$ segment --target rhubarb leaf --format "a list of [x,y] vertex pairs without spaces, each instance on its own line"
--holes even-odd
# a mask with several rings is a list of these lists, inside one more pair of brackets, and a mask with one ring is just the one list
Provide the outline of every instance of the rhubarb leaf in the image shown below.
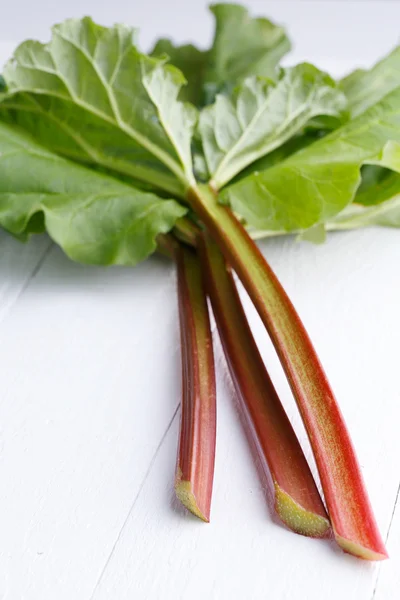
[[362,180],[354,200],[357,204],[361,204],[365,206],[371,206],[379,204],[388,200],[400,193],[400,175],[386,168],[379,167],[374,165],[367,165],[362,168]]
[[180,71],[163,60],[148,57],[138,51],[132,40],[132,30],[122,25],[107,28],[97,25],[88,17],[81,20],[72,19],[54,27],[51,41],[46,45],[33,41],[24,42],[16,51],[11,61],[5,66],[4,75],[9,90],[3,97],[3,118],[15,122],[32,133],[39,142],[60,154],[87,163],[100,165],[156,185],[170,192],[181,193],[193,180],[190,144],[197,117],[197,110],[191,105],[180,102],[177,98],[185,79]]
[[327,230],[344,230],[372,226],[376,225],[395,228],[400,227],[400,177],[398,177],[398,193],[390,199],[377,205],[364,206],[354,203],[349,206],[343,211],[331,222],[327,224]]
[[400,140],[400,87],[364,113],[327,136],[292,155],[287,159],[265,171],[253,174],[226,189],[222,195],[222,201],[227,203],[255,229],[293,231],[306,229],[318,223],[323,223],[331,219],[353,201],[360,182],[360,169],[365,164],[379,165],[397,172],[400,171],[398,144]]
[[204,109],[200,114],[199,126],[209,171],[212,177],[214,187],[221,188],[247,166],[275,149],[300,132],[314,116],[327,115],[338,118],[342,117],[346,104],[345,97],[330,77],[313,66],[306,63],[284,70],[277,84],[266,78],[249,78],[228,97],[224,95],[218,95],[215,104]]
[[153,194],[145,193],[112,178],[73,163],[52,153],[38,145],[28,136],[5,124],[0,123],[0,226],[21,239],[31,233],[39,232],[46,228],[51,238],[60,245],[69,257],[82,263],[132,265],[144,259],[156,249],[156,238],[159,233],[165,233],[172,229],[177,219],[185,214],[186,209],[173,200],[164,200]]
[[326,241],[326,232],[325,225],[321,223],[314,226],[301,232],[298,236],[298,241],[307,241],[317,245],[322,244]]
[[375,104],[400,85],[400,47],[397,47],[387,56],[380,61],[370,70],[359,69],[351,73],[340,81],[341,88],[348,98],[349,106],[352,116],[357,116]]
[[400,168],[400,145],[389,141],[384,147],[382,152],[377,156],[376,165],[372,159],[370,164],[365,165],[361,170],[362,180],[355,197],[354,202],[365,206],[371,206],[380,204],[400,194],[400,174],[397,172]]
[[191,44],[179,46],[175,46],[171,40],[165,38],[158,40],[150,54],[152,56],[161,58],[166,55],[171,63],[181,71],[187,81],[187,85],[182,87],[180,93],[180,99],[191,102],[193,105],[201,106],[203,102],[203,95],[204,73],[207,61],[207,52],[200,50]]
[[210,7],[216,19],[216,29],[213,43],[210,53],[205,78],[206,94],[210,103],[217,93],[228,84],[237,84],[249,76],[256,75],[275,77],[276,68],[283,55],[290,51],[290,43],[283,28],[264,18],[251,18],[246,7],[234,4],[217,4]]
[[[386,197],[378,192],[374,193],[372,187],[369,193],[361,194],[357,194],[353,203],[349,205],[342,211],[330,220],[316,225],[306,230],[299,231],[297,239],[303,241],[309,241],[317,244],[324,243],[326,236],[326,232],[341,230],[349,230],[371,226],[400,227],[400,175],[390,171],[391,189],[391,193],[387,193]],[[248,227],[248,232],[254,240],[278,236],[287,235],[288,232],[283,230],[256,230]],[[359,204],[359,199],[366,200],[365,204]],[[379,202],[371,202],[378,197]]]
[[181,70],[188,82],[188,87],[182,88],[180,97],[198,106],[212,103],[219,92],[229,90],[249,76],[258,75],[276,78],[276,67],[283,55],[289,51],[290,43],[283,28],[264,18],[251,18],[246,8],[236,4],[217,4],[209,7],[216,21],[214,40],[210,50],[202,51],[192,45],[175,46],[170,40],[164,38],[157,41],[150,55],[156,56],[167,55],[173,65]]
[[328,133],[321,130],[308,129],[303,133],[301,133],[292,137],[281,146],[270,153],[255,161],[241,171],[238,175],[234,177],[231,183],[235,183],[252,174],[255,172],[263,171],[281,162],[293,154],[313,143]]

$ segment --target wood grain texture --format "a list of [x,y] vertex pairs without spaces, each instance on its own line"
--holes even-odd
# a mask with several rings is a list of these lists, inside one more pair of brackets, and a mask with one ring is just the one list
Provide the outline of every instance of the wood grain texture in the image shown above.
[[34,275],[39,265],[44,259],[51,245],[50,240],[44,236],[33,240],[31,244],[21,244],[5,232],[0,230],[0,324],[6,317]]
[[387,545],[391,560],[384,564],[380,565],[373,595],[372,600],[389,600],[396,597],[400,588],[400,502],[400,482],[395,499],[390,525],[390,529],[387,536]]
[[84,268],[68,260],[54,247],[37,274],[1,325],[0,361],[2,365],[2,392],[0,400],[1,437],[2,441],[0,503],[1,555],[0,596],[23,600],[88,598],[137,494],[161,439],[177,406],[180,389],[177,317],[175,302],[175,284],[172,267],[165,260],[154,260],[136,269],[106,269]]

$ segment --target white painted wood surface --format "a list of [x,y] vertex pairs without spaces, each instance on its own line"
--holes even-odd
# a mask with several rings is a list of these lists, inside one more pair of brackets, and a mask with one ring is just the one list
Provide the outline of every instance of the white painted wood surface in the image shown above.
[[[89,268],[73,264],[43,236],[24,246],[0,231],[0,357],[1,371],[0,422],[0,600],[91,600],[262,599],[391,600],[398,597],[400,565],[400,509],[394,510],[400,482],[400,462],[398,357],[400,288],[400,232],[379,229],[331,235],[324,246],[316,247],[288,239],[263,242],[262,249],[290,294],[311,335],[335,389],[353,437],[379,523],[387,539],[391,559],[379,567],[343,555],[332,542],[311,540],[287,532],[273,517],[236,412],[234,397],[218,343],[218,443],[212,523],[206,526],[185,513],[174,500],[173,483],[180,389],[178,329],[173,268],[164,260],[154,258],[133,270]],[[309,456],[308,445],[284,376],[256,314],[245,297],[252,324],[269,369]],[[364,61],[359,46],[355,58],[309,55],[338,73]],[[15,44],[0,44],[0,64]]]

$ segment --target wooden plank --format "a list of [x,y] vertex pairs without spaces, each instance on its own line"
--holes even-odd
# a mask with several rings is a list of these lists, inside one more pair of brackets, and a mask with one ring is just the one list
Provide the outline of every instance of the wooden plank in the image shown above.
[[[387,542],[390,560],[382,564],[378,572],[376,584],[372,600],[389,600],[397,597],[400,586],[400,505],[399,501],[400,497],[400,483],[396,495],[389,534]],[[395,471],[399,472],[397,461]]]
[[0,361],[2,368],[2,391],[0,399],[1,446],[0,463],[1,480],[0,493],[0,553],[1,557],[0,598],[78,600],[88,598],[138,492],[151,460],[177,406],[180,386],[177,319],[175,303],[175,281],[171,265],[165,260],[152,260],[134,269],[113,269],[87,268],[71,263],[55,246],[3,324],[1,330]]
[[33,277],[51,244],[50,240],[45,236],[37,237],[33,239],[27,244],[22,244],[13,238],[5,232],[0,230],[0,324],[7,316],[20,295]]

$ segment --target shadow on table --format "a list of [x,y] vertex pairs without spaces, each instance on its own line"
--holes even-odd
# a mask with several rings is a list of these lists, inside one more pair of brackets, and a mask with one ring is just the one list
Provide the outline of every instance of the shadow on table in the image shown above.
[[[69,287],[73,289],[89,287],[107,288],[108,292],[112,292],[112,286],[117,293],[119,286],[132,285],[143,285],[160,277],[164,277],[173,272],[171,260],[159,255],[155,255],[133,267],[84,265],[74,262],[66,256],[60,248],[53,243],[47,235],[35,236],[25,244],[14,239],[5,232],[0,230],[0,248],[2,252],[0,263],[0,281],[8,281],[17,282],[27,277],[27,254],[36,255],[36,264],[29,274],[25,287],[35,280],[35,288],[44,291],[50,286]],[[35,263],[35,259],[31,257],[30,262]]]

